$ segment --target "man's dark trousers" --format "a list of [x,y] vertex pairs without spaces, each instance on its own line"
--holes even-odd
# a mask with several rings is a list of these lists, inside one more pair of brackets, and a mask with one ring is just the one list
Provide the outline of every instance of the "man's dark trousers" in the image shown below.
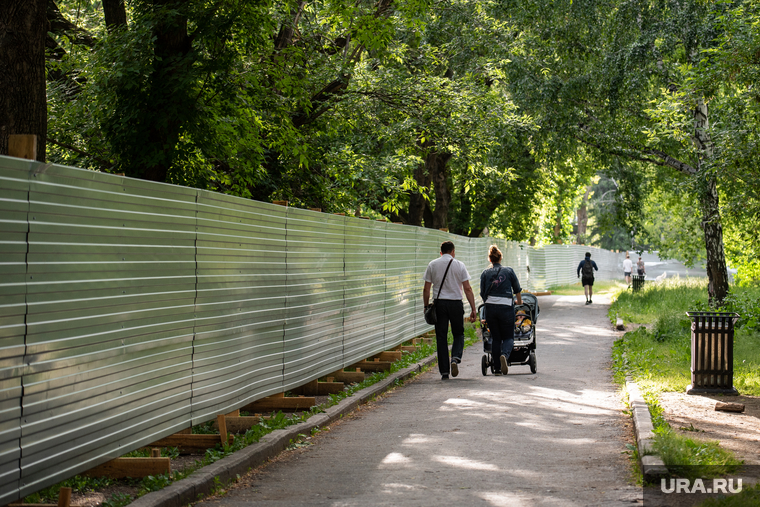
[[450,372],[450,363],[447,339],[448,333],[449,323],[451,323],[451,329],[453,337],[453,344],[451,353],[451,357],[461,360],[463,354],[464,344],[464,309],[462,300],[453,300],[437,299],[436,304],[437,322],[435,326],[438,364],[441,375],[448,375]]

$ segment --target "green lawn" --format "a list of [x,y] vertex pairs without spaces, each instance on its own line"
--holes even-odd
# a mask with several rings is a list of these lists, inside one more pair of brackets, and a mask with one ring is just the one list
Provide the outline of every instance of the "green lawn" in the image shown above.
[[[706,281],[702,279],[670,279],[656,285],[647,285],[641,292],[620,291],[616,296],[609,313],[611,321],[620,316],[629,327],[633,324],[648,324],[649,329],[641,328],[629,333],[616,343],[615,349],[620,365],[643,387],[654,392],[667,391],[684,391],[690,380],[690,359],[691,355],[690,332],[691,321],[685,313],[690,310],[708,310]],[[743,394],[760,396],[760,334],[755,317],[760,305],[760,290],[732,287],[732,301],[728,307],[721,310],[735,311],[742,316],[735,331],[734,350],[734,386]]]
[[[736,470],[740,463],[731,452],[721,448],[718,442],[705,441],[680,434],[672,430],[662,414],[657,395],[661,392],[684,392],[690,381],[691,339],[691,320],[685,313],[692,310],[713,310],[708,306],[707,283],[705,279],[669,279],[657,284],[647,284],[641,291],[619,290],[614,294],[609,313],[610,320],[614,322],[617,317],[623,318],[628,328],[635,328],[616,341],[613,350],[613,367],[616,381],[623,383],[627,374],[641,387],[650,410],[655,428],[655,448],[671,472],[679,476],[708,476],[725,474]],[[732,287],[732,295],[721,311],[733,311],[740,314],[734,337],[734,386],[743,394],[760,396],[760,328],[757,317],[760,312],[760,290]]]

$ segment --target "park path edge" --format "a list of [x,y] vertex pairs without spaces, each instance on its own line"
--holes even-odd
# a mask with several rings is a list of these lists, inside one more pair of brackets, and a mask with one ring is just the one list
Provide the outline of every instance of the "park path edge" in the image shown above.
[[644,482],[651,482],[668,475],[668,470],[661,457],[654,453],[654,429],[649,408],[641,393],[640,387],[627,376],[626,386],[633,419],[635,435]]

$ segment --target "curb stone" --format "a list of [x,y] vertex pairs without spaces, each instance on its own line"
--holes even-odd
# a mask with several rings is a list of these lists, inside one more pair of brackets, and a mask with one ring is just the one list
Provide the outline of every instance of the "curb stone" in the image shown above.
[[180,507],[197,501],[214,490],[218,485],[225,485],[243,475],[251,469],[261,465],[287,448],[293,440],[297,439],[299,434],[310,434],[312,429],[323,427],[353,411],[360,405],[389,389],[396,380],[406,379],[435,362],[438,357],[434,354],[413,365],[390,375],[385,379],[355,393],[334,406],[327,408],[324,413],[315,414],[304,422],[282,429],[273,431],[262,437],[260,441],[251,445],[194,472],[189,477],[173,483],[167,487],[140,497],[131,503],[129,507]]
[[654,433],[654,429],[649,408],[645,401],[637,384],[628,377],[626,379],[626,387],[629,397],[629,403],[632,413],[634,425],[634,430],[642,468],[642,473],[646,482],[667,476],[668,472],[667,468],[660,456],[653,454],[644,454],[648,452],[653,452]]

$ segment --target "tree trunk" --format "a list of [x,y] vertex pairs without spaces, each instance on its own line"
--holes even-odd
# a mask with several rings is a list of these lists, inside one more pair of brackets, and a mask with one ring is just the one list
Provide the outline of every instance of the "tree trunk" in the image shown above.
[[719,208],[719,199],[715,179],[711,178],[707,183],[701,199],[703,215],[703,220],[702,224],[704,233],[707,258],[707,271],[709,283],[708,288],[710,303],[718,306],[722,305],[729,291],[728,276],[724,249],[721,220]]
[[[709,283],[708,293],[711,304],[721,306],[729,292],[728,276],[724,249],[717,183],[714,176],[706,175],[706,181],[701,183],[701,204],[703,216],[702,226],[704,230],[707,261],[707,271]],[[699,173],[702,177],[704,161],[711,159],[713,155],[713,146],[709,131],[708,108],[703,100],[699,100],[694,112],[695,126],[694,143],[699,151],[698,166]]]
[[425,223],[426,227],[431,227],[437,229],[449,227],[448,218],[448,214],[451,203],[451,194],[449,186],[449,174],[448,161],[452,158],[452,154],[431,152],[426,159],[426,164],[428,167],[428,171],[432,173],[435,195],[435,207],[433,211],[432,224]]
[[563,244],[561,237],[562,231],[562,211],[560,206],[558,206],[556,214],[556,219],[555,221],[553,234],[554,238],[554,244]]
[[8,146],[9,136],[13,134],[32,134],[37,136],[37,161],[45,162],[46,154],[47,118],[45,60],[45,43],[48,29],[47,24],[47,0],[4,0],[0,9],[0,154],[8,154]]
[[[149,98],[151,114],[148,130],[152,165],[144,169],[143,178],[153,181],[165,182],[174,159],[175,151],[179,138],[183,118],[187,118],[194,102],[187,84],[188,76],[192,62],[188,56],[191,48],[191,42],[188,36],[186,16],[173,12],[160,20],[154,29],[155,38],[154,49],[156,57],[152,77],[152,85]],[[181,7],[176,0],[156,0],[155,4]]]
[[[426,209],[429,213],[428,199],[420,192],[415,192],[410,195],[409,211],[408,216],[408,225],[422,226],[425,217]],[[414,178],[419,188],[429,188],[432,181],[432,172],[428,170],[428,165],[426,162],[418,165],[414,172]],[[429,148],[431,143],[427,142],[422,144],[422,148]]]
[[102,4],[103,8],[106,26],[109,31],[127,26],[127,19],[124,0],[103,0]]
[[577,226],[576,243],[581,244],[585,243],[587,234],[588,212],[588,202],[591,189],[590,184],[586,189],[581,205],[577,211]]

